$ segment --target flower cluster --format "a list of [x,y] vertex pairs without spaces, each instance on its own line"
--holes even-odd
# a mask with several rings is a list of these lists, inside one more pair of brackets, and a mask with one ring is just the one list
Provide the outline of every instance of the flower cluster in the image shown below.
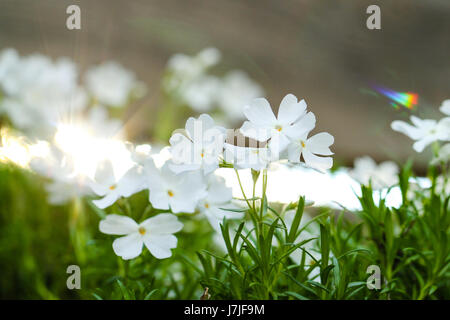
[[57,124],[66,121],[72,121],[73,117],[84,115],[89,107],[96,108],[102,110],[92,117],[101,117],[103,106],[125,106],[129,99],[139,87],[142,93],[142,84],[136,81],[133,74],[114,62],[107,62],[99,66],[93,67],[86,72],[84,86],[78,82],[78,71],[74,62],[67,58],[63,58],[53,61],[46,56],[37,54],[21,57],[14,49],[6,49],[0,53],[0,87],[3,97],[0,103],[0,114],[6,114],[15,127],[31,137],[51,139],[57,130]]
[[[220,224],[224,218],[230,219],[242,217],[240,213],[233,212],[233,206],[231,188],[227,187],[224,179],[214,173],[221,165],[235,167],[236,169],[249,168],[260,171],[267,168],[269,164],[285,155],[294,163],[300,162],[302,154],[306,165],[323,170],[332,167],[332,157],[319,157],[333,155],[329,148],[334,139],[329,133],[320,133],[308,139],[309,132],[315,127],[315,115],[306,111],[306,104],[303,100],[299,101],[294,95],[288,94],[281,103],[278,118],[275,117],[266,99],[256,99],[243,109],[248,119],[239,131],[246,137],[254,139],[265,144],[261,147],[235,146],[227,142],[227,130],[215,124],[214,120],[207,114],[202,114],[197,118],[188,118],[184,129],[176,130],[170,139],[170,158],[158,167],[152,157],[143,158],[120,179],[115,179],[111,164],[105,163],[98,167],[92,190],[103,199],[93,201],[100,208],[108,207],[121,197],[128,197],[135,193],[145,189],[149,191],[149,201],[154,209],[167,210],[175,214],[200,212],[204,214],[214,229],[219,230]],[[144,244],[145,233],[139,237],[135,231],[136,225],[133,232],[135,242],[129,242],[130,247]],[[119,250],[114,246],[115,253],[123,257],[129,257],[129,254],[121,254],[124,249],[122,245]],[[136,253],[141,251],[133,247],[130,252]]]
[[97,164],[106,159],[115,159],[115,165],[119,167],[120,174],[127,170],[132,163],[124,143],[123,124],[119,119],[110,118],[109,107],[125,107],[131,98],[136,98],[144,92],[143,85],[135,79],[135,75],[115,62],[110,61],[88,69],[84,75],[84,83],[79,83],[79,73],[74,62],[67,58],[61,58],[54,61],[46,56],[37,54],[21,57],[14,49],[7,49],[0,52],[0,116],[6,117],[14,128],[30,142],[29,149],[39,147],[40,152],[27,159],[23,166],[27,166],[50,180],[46,187],[49,194],[49,203],[54,204],[63,204],[74,198],[92,194],[90,186]]
[[232,122],[241,121],[244,117],[243,111],[243,106],[255,98],[263,95],[264,93],[260,85],[253,81],[244,71],[238,70],[231,70],[222,77],[215,76],[209,73],[210,69],[219,63],[221,55],[218,49],[214,48],[206,48],[198,53],[194,56],[190,56],[183,54],[176,54],[170,58],[167,67],[167,73],[164,83],[164,88],[169,94],[173,94],[183,103],[187,105],[195,111],[200,112],[209,112],[217,108]]

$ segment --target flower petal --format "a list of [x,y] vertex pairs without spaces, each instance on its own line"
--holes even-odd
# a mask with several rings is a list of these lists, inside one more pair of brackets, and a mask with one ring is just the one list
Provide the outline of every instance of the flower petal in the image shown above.
[[413,144],[413,149],[417,152],[421,153],[426,147],[436,140],[436,137],[432,135],[427,135],[417,141]]
[[176,248],[177,244],[177,238],[173,235],[169,234],[163,235],[155,235],[149,234],[149,236],[144,237],[144,241],[145,245],[154,257],[158,259],[163,259],[168,258],[172,255],[171,248]]
[[316,123],[316,119],[315,115],[311,112],[309,112],[303,116],[295,123],[291,126],[289,126],[283,130],[285,134],[289,137],[293,139],[300,139],[304,140],[311,130],[314,129]]
[[290,139],[284,134],[277,131],[275,131],[272,136],[271,139],[268,144],[270,151],[273,156],[278,155],[286,149],[290,142]]
[[395,131],[401,132],[402,133],[406,135],[410,138],[414,140],[416,140],[422,137],[423,136],[423,132],[417,128],[403,121],[396,120],[391,123],[391,128]]
[[224,178],[216,175],[212,174],[209,179],[208,194],[206,200],[210,203],[221,204],[229,202],[232,200],[232,188],[227,187],[226,183]]
[[106,215],[106,218],[100,221],[99,225],[99,229],[102,233],[116,235],[124,235],[132,233],[137,231],[139,225],[131,218],[126,216],[114,214]]
[[182,229],[183,225],[174,214],[160,214],[158,215],[147,219],[139,225],[142,226],[148,230],[149,234],[170,234],[178,232]]
[[207,114],[201,114],[197,119],[193,117],[190,117],[186,122],[185,128],[189,136],[192,140],[197,140],[194,138],[200,137],[201,139],[201,137],[206,130],[210,129],[215,126],[215,123],[211,116]]
[[132,195],[145,189],[145,181],[144,176],[142,172],[142,167],[136,166],[127,171],[117,184],[117,190],[120,195],[124,197],[129,197]]
[[169,195],[168,197],[167,191],[163,190],[153,189],[154,190],[150,190],[149,199],[150,202],[154,208],[164,210],[168,210],[169,208]]
[[280,104],[278,115],[278,121],[284,124],[291,124],[298,120],[301,116],[305,114],[307,106],[304,100],[299,101],[295,95],[291,94],[287,94],[283,99]]
[[246,120],[240,129],[240,132],[245,136],[262,142],[268,140],[271,136],[271,129],[269,128],[257,126],[252,122]]
[[325,155],[332,155],[333,153],[329,148],[334,142],[334,137],[330,134],[326,132],[322,132],[315,135],[308,139],[306,143],[306,147],[308,150],[314,154]]
[[91,182],[88,183],[89,186],[94,193],[99,196],[105,196],[110,190],[108,186],[91,181]]
[[112,191],[100,200],[94,200],[92,201],[94,205],[101,209],[104,209],[110,206],[116,202],[120,197],[119,193],[116,191]]
[[264,127],[268,127],[275,123],[276,119],[274,114],[269,103],[266,99],[262,98],[258,98],[251,101],[249,105],[244,107],[244,113],[248,120],[256,126]]
[[127,260],[135,258],[141,254],[143,245],[143,237],[137,232],[114,240],[113,245],[113,249],[117,256],[121,256],[125,260]]
[[319,170],[326,170],[331,168],[333,164],[333,159],[330,157],[320,157],[315,155],[309,151],[305,149],[303,151],[303,155],[306,165],[311,166],[309,167],[315,168]]
[[299,163],[302,150],[302,148],[300,144],[296,142],[292,142],[288,147],[287,149],[288,151],[288,160],[295,163]]
[[106,160],[99,163],[96,169],[95,176],[95,181],[100,184],[102,184],[106,186],[110,186],[114,184],[116,182],[114,174],[114,172],[112,164],[110,160]]

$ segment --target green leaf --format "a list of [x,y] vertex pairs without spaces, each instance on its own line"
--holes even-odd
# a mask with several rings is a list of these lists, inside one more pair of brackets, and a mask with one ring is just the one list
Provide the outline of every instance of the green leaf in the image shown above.
[[144,300],[150,300],[151,298],[155,293],[159,291],[159,289],[154,289],[148,293],[144,298]]
[[311,300],[295,292],[290,291],[286,291],[284,294],[284,295],[293,297],[299,300]]
[[299,199],[297,209],[288,235],[287,242],[294,242],[297,236],[298,226],[299,228],[300,224],[303,214],[304,211],[305,197],[301,196]]

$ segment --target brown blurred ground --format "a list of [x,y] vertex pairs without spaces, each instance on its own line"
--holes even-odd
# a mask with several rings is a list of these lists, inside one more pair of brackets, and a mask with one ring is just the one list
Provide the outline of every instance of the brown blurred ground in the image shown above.
[[[269,100],[276,109],[281,98],[289,91],[305,99],[318,118],[317,130],[325,130],[336,136],[334,150],[338,159],[348,163],[356,156],[368,154],[379,160],[390,158],[401,161],[410,155],[418,156],[411,149],[412,142],[407,138],[391,130],[389,124],[394,119],[406,119],[411,112],[394,110],[386,98],[374,96],[363,91],[371,81],[399,91],[410,91],[419,93],[419,106],[416,112],[419,116],[440,117],[437,109],[443,99],[450,98],[449,82],[450,76],[450,0],[423,1],[417,0],[376,1],[310,0],[301,1],[173,0],[160,1],[148,0],[123,1],[101,0],[68,1],[64,0],[0,0],[0,49],[13,46],[23,54],[38,52],[54,56],[69,56],[84,68],[105,59],[117,60],[137,73],[140,78],[148,84],[149,92],[145,100],[134,106],[129,116],[129,131],[138,139],[146,139],[148,120],[158,106],[158,91],[159,79],[169,56],[176,52],[195,53],[206,46],[215,46],[223,52],[223,68],[242,68],[265,87]],[[71,3],[81,6],[82,30],[68,31],[65,26],[66,9]],[[367,30],[365,9],[371,4],[380,4],[382,16],[382,30]],[[421,161],[430,155],[424,153]]]

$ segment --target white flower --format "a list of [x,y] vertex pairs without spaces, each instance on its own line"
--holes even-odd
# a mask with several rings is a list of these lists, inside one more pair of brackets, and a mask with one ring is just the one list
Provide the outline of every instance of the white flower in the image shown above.
[[254,99],[249,105],[244,108],[244,113],[249,121],[245,121],[243,125],[240,129],[241,133],[245,136],[260,141],[273,140],[268,143],[271,148],[278,148],[278,152],[282,152],[289,143],[289,137],[299,129],[293,124],[306,114],[306,104],[304,100],[298,101],[294,95],[288,94],[282,99],[278,113],[278,117],[275,117],[268,101],[263,98]]
[[445,114],[449,116],[450,116],[450,99],[448,99],[443,101],[440,107],[440,111]]
[[300,163],[300,157],[302,156],[307,166],[320,170],[326,170],[331,168],[333,164],[333,160],[332,157],[320,157],[316,155],[327,156],[334,155],[329,148],[334,142],[334,137],[330,134],[325,132],[319,133],[309,138],[308,137],[309,133],[315,125],[315,118],[312,113],[308,113],[295,125],[296,129],[291,131],[290,134],[291,141],[287,148],[289,161],[296,163]]
[[[215,48],[206,48],[201,51],[196,55],[192,57],[184,54],[176,54],[171,57],[168,62],[168,70],[172,72],[177,81],[183,82],[190,81],[195,78],[203,74],[206,70],[208,68],[218,63],[220,59],[220,51]],[[171,86],[179,84],[180,83],[171,83],[170,87]]]
[[99,102],[111,107],[123,107],[127,102],[133,89],[139,86],[133,73],[124,68],[119,64],[113,61],[109,61],[101,64],[88,70],[85,75],[85,79],[86,85],[91,94],[98,99]]
[[18,57],[15,51],[6,50],[0,58],[0,85],[5,95],[0,105],[0,111],[7,115],[15,127],[20,129],[30,136],[41,138],[49,138],[54,132],[57,122],[85,108],[87,101],[87,97],[84,91],[77,84],[77,69],[74,63],[65,57],[52,62],[47,56],[35,55],[23,58]]
[[378,166],[373,159],[368,156],[355,159],[354,164],[354,169],[349,172],[350,176],[362,184],[367,185],[370,181],[372,186],[375,190],[393,186],[398,183],[398,176],[399,168],[394,162],[390,161],[381,162]]
[[413,145],[414,150],[418,152],[422,152],[428,145],[436,141],[440,140],[444,141],[446,140],[450,140],[450,117],[444,118],[439,121],[434,120],[430,119],[424,119],[424,120],[414,116],[411,116],[412,125],[405,122],[397,120],[392,122],[391,127],[394,130],[402,133],[406,135],[412,139],[417,141]]
[[244,106],[251,102],[251,100],[264,95],[264,92],[260,85],[253,81],[245,72],[239,70],[235,70],[227,73],[223,80],[218,93],[217,102],[219,106],[230,120],[234,121],[238,121],[244,118]]
[[148,161],[145,166],[145,172],[147,180],[147,184],[150,191],[149,200],[153,207],[157,209],[167,210],[171,209],[172,212],[177,213],[183,212],[186,213],[193,213],[200,199],[205,197],[206,193],[206,184],[200,171],[182,173],[177,175],[173,171],[169,169],[169,163],[164,164],[159,170],[152,161]]
[[127,148],[131,154],[131,158],[136,164],[141,165],[145,165],[146,161],[150,159],[152,151],[152,149],[151,145],[147,144],[143,144],[134,146],[134,145],[130,143],[126,143]]
[[219,79],[213,76],[203,76],[198,79],[186,85],[180,94],[185,102],[194,110],[198,112],[202,112],[207,111],[212,109],[215,103],[217,94],[221,84]]
[[117,235],[125,235],[113,241],[113,249],[116,255],[120,256],[125,260],[136,258],[141,254],[144,243],[152,255],[158,259],[165,259],[172,255],[171,249],[176,248],[177,244],[177,239],[173,234],[181,230],[184,225],[178,221],[177,217],[171,214],[160,214],[154,217],[147,219],[138,225],[132,218],[114,214],[106,216],[104,220],[100,221],[99,226],[100,231],[106,234]]
[[231,205],[232,198],[232,189],[226,186],[224,178],[211,173],[208,182],[208,188],[206,197],[201,200],[198,205],[199,211],[203,213],[207,218],[212,227],[217,231],[220,232],[220,225],[225,217],[228,219],[237,219],[242,217],[242,213],[223,210],[221,209],[236,209],[236,206]]
[[434,158],[431,162],[431,164],[435,165],[443,162],[446,163],[450,160],[450,143],[448,143],[440,147],[439,153],[437,157]]
[[144,177],[142,173],[142,168],[134,167],[128,170],[120,179],[116,179],[111,161],[106,160],[98,164],[95,176],[95,181],[91,182],[90,186],[95,194],[104,198],[97,200],[93,200],[94,204],[101,209],[108,207],[115,203],[120,197],[128,197],[144,189]]
[[278,160],[278,154],[274,154],[268,147],[257,148],[253,147],[244,147],[236,146],[226,143],[225,142],[224,160],[229,163],[233,164],[235,168],[240,169],[252,168],[253,169],[259,171],[267,168],[269,164],[273,161]]
[[0,58],[0,83],[6,95],[17,97],[24,94],[31,88],[51,88],[55,91],[59,92],[68,93],[77,86],[77,79],[78,73],[75,64],[70,60],[66,58],[61,58],[53,62],[48,57],[36,54],[21,59],[14,50],[5,50]]
[[192,117],[187,120],[184,132],[176,132],[170,139],[171,151],[173,163],[169,166],[174,172],[178,173],[182,172],[202,169],[204,174],[208,174],[215,170],[219,165],[219,156],[222,152],[226,134],[226,130],[222,127],[216,126],[213,119],[208,114],[201,114],[198,119]]

